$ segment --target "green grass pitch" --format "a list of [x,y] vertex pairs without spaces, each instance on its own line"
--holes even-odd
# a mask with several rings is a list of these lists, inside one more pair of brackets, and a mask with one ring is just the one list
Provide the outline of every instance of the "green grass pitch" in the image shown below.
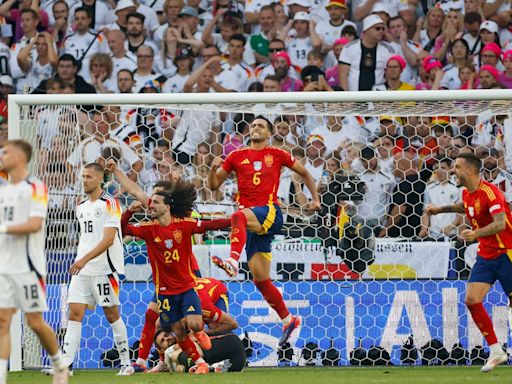
[[[202,376],[196,376],[189,374],[139,374],[129,377],[116,377],[116,371],[102,370],[76,371],[74,376],[70,378],[70,384],[127,384],[131,383],[144,384],[176,383],[185,384],[189,383],[220,384],[316,384],[320,383],[353,384],[381,384],[412,383],[459,384],[512,383],[512,367],[502,366],[487,374],[479,373],[479,367],[403,367],[369,368],[350,367],[340,368],[256,368],[248,369],[241,373],[210,374]],[[35,370],[16,373],[11,373],[8,378],[8,384],[40,384],[51,383],[51,378],[43,375]]]

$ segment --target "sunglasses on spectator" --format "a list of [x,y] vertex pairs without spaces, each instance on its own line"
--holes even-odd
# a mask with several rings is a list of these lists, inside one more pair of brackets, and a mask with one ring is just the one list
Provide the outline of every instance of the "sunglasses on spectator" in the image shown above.
[[374,29],[377,31],[384,31],[385,29],[385,27],[375,27]]
[[276,53],[284,50],[284,48],[269,48],[269,53]]

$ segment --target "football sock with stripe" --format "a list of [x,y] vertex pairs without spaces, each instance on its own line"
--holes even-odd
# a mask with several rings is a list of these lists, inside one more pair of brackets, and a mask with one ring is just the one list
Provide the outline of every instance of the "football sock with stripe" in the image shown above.
[[478,303],[467,306],[470,312],[475,323],[479,329],[486,340],[489,346],[493,345],[497,343],[497,338],[493,326],[491,319],[488,314],[483,305],[483,303]]
[[242,211],[237,211],[232,215],[231,220],[231,225],[232,229],[231,234],[231,239],[230,257],[238,261],[245,245],[247,240],[247,235],[246,231],[247,223],[247,219]]
[[197,348],[197,345],[188,337],[183,341],[179,341],[178,344],[188,357],[189,357],[197,364],[204,362],[204,360],[201,356]]
[[130,364],[129,350],[128,341],[127,330],[124,322],[121,317],[114,322],[110,324],[112,329],[114,338],[119,355],[120,356],[121,366],[129,366]]
[[82,328],[82,322],[68,321],[66,333],[64,338],[63,351],[63,358],[65,366],[70,366],[73,362],[79,348],[80,344]]
[[254,281],[254,283],[263,296],[270,306],[272,308],[276,311],[278,315],[282,320],[287,319],[290,314],[288,310],[281,294],[277,288],[275,287],[270,279],[262,281]]

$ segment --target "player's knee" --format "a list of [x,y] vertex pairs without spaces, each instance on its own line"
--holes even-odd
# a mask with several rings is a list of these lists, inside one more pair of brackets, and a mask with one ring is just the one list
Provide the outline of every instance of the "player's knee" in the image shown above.
[[470,306],[476,304],[478,304],[482,302],[478,297],[471,295],[467,295],[464,302],[466,306]]
[[0,335],[3,335],[1,336],[8,334],[10,330],[10,322],[6,316],[0,316]]
[[39,334],[44,329],[46,325],[41,314],[36,314],[32,313],[34,314],[26,314],[26,320],[29,327],[37,334]]
[[202,320],[194,320],[188,321],[187,319],[187,323],[189,327],[192,331],[197,332],[201,331],[203,328],[203,324]]
[[108,322],[112,324],[113,323],[117,321],[120,317],[118,311],[105,311],[105,315]]

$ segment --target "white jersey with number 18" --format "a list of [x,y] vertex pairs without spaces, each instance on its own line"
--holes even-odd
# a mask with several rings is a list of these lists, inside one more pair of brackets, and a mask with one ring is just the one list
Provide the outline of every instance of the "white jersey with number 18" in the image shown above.
[[102,254],[89,261],[80,272],[80,275],[94,276],[99,275],[106,275],[116,272],[120,274],[124,274],[124,263],[120,221],[121,217],[121,207],[117,199],[104,192],[97,200],[93,201],[87,199],[81,202],[77,207],[76,214],[80,227],[80,237],[77,252],[76,260],[81,259],[101,241],[104,235],[104,228],[116,228],[117,232],[113,244]]

